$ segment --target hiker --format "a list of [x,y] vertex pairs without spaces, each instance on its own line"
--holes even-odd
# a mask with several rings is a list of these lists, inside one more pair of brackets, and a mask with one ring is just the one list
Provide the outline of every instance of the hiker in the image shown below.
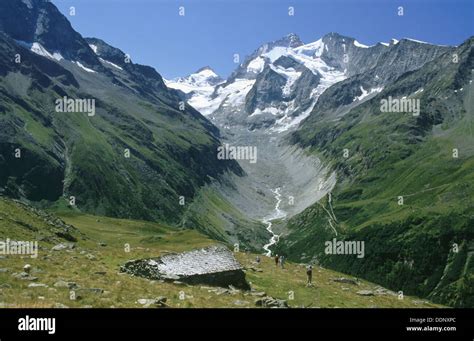
[[285,257],[282,255],[279,260],[280,266],[283,270],[284,266]]
[[259,264],[260,264],[260,260],[261,261],[259,256],[257,256],[256,259],[256,263]]
[[279,261],[279,258],[278,253],[275,257],[275,263],[278,268]]
[[307,275],[307,286],[312,286],[312,267],[313,266],[309,265],[308,264],[306,273]]

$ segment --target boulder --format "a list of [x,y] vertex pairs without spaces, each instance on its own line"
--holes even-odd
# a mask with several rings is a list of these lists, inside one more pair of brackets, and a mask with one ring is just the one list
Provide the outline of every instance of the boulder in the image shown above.
[[269,296],[268,296],[255,300],[255,305],[258,307],[277,308],[288,308],[288,304],[286,300],[277,299]]
[[75,246],[75,244],[71,243],[61,243],[56,245],[50,250],[55,251],[59,251],[69,249],[73,249]]
[[343,277],[339,277],[341,278],[333,278],[332,281],[342,283],[355,285],[359,285],[358,284],[357,280]]
[[31,266],[30,264],[26,264],[23,268],[24,272],[29,274],[31,270]]
[[233,303],[234,305],[239,306],[245,306],[249,304],[249,302],[248,301],[240,300],[235,300]]
[[251,292],[251,295],[254,296],[259,297],[263,297],[267,296],[265,292],[258,292],[254,291],[256,292]]
[[94,294],[102,294],[104,293],[104,289],[100,288],[80,288],[76,290],[77,294],[85,294],[89,293]]
[[96,257],[92,254],[88,253],[90,254],[86,254],[86,258],[89,260],[96,260]]
[[78,288],[78,285],[74,282],[67,282],[63,280],[58,280],[60,281],[55,282],[53,286],[59,288],[63,288],[74,289]]
[[158,297],[153,299],[140,299],[136,302],[142,305],[146,308],[153,306],[158,307],[168,307],[167,303],[166,305],[167,298],[163,296]]
[[61,303],[55,303],[53,306],[53,308],[65,309],[69,308],[69,307]]

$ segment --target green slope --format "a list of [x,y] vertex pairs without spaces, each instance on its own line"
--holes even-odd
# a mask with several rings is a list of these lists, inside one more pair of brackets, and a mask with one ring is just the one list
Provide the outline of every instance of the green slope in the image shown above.
[[[178,224],[187,207],[179,204],[182,196],[190,204],[199,188],[226,171],[241,172],[234,161],[217,160],[216,151],[219,142],[217,129],[191,107],[179,111],[179,98],[164,86],[160,76],[152,69],[131,63],[123,72],[115,70],[104,73],[89,74],[68,61],[58,63],[37,55],[21,47],[4,34],[0,34],[0,181],[0,191],[9,196],[38,202],[43,200],[43,206],[75,196],[77,207],[83,211],[102,215],[157,220]],[[55,100],[64,96],[75,99],[94,99],[96,103],[96,116],[90,117],[85,113],[55,113]],[[22,64],[10,63],[10,56],[21,53]],[[15,158],[15,152],[21,149],[21,158]],[[126,150],[130,150],[130,157],[126,157]]]
[[[40,249],[38,258],[34,259],[27,256],[8,255],[0,257],[0,307],[90,307],[99,308],[122,307],[143,307],[137,301],[141,299],[152,299],[159,296],[167,297],[167,304],[174,308],[189,308],[198,307],[211,308],[256,307],[255,301],[259,297],[248,292],[236,291],[219,292],[207,287],[152,281],[119,273],[119,267],[128,260],[153,257],[169,252],[179,252],[207,246],[217,243],[195,231],[178,229],[166,225],[136,220],[128,220],[94,216],[70,212],[61,214],[62,220],[26,205],[0,197],[0,240],[39,240]],[[343,277],[353,280],[355,278],[322,268],[315,268],[313,278],[314,287],[306,287],[305,266],[289,262],[284,269],[276,268],[273,259],[261,256],[262,262],[258,267],[255,263],[256,254],[237,252],[236,257],[245,268],[247,278],[255,292],[263,292],[273,297],[287,300],[290,307],[360,307],[364,308],[377,307],[439,307],[429,302],[405,295],[399,298],[398,294],[386,291],[367,281],[359,280],[357,285],[336,282],[332,279]],[[38,277],[34,282],[16,278],[13,274],[22,272],[25,264],[31,264],[31,276]],[[75,292],[80,298],[71,300],[70,289],[53,285],[59,281],[74,282],[78,287]],[[74,241],[75,248],[58,251],[51,250],[56,244]],[[362,296],[356,293],[362,290],[374,291],[374,296]],[[68,226],[68,234],[61,237],[56,232],[64,232],[64,226]],[[28,287],[32,283],[44,284],[48,287]],[[180,292],[184,292],[185,300],[180,299]]]

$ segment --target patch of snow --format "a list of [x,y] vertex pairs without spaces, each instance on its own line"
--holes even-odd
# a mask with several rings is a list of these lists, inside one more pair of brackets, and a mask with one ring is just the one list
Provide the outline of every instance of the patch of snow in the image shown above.
[[192,93],[191,97],[188,101],[188,104],[192,106],[202,114],[205,115],[211,114],[220,104],[216,102],[212,103],[211,96],[214,91],[214,87],[209,85],[205,86],[201,86],[194,84],[165,80],[165,84],[170,88],[176,89],[188,94]]
[[414,42],[424,44],[429,44],[428,42],[417,40],[409,38],[404,38],[404,39]]
[[362,100],[368,96],[374,93],[378,93],[382,91],[383,89],[383,87],[381,87],[373,88],[368,91],[367,91],[361,86],[360,87],[362,94],[359,96],[354,97],[353,102]]
[[280,66],[278,66],[270,65],[273,71],[274,71],[283,76],[288,80],[282,88],[282,92],[284,96],[289,96],[291,92],[291,88],[292,86],[301,75],[301,72],[298,72],[291,68],[286,69]]
[[[432,44],[432,43],[427,42],[413,39],[409,38],[403,38],[406,40],[422,44],[426,44],[436,46],[446,47],[447,45]],[[397,42],[398,44],[398,41]]]
[[58,52],[51,53],[43,47],[40,43],[36,42],[32,43],[28,43],[24,41],[16,40],[17,43],[22,46],[28,49],[34,53],[41,56],[58,61],[64,59],[62,55]]
[[96,55],[98,52],[98,48],[97,46],[93,44],[89,44],[89,46],[93,51]]
[[354,40],[353,44],[357,47],[362,48],[369,48],[369,46],[359,43],[357,40]]
[[390,39],[389,43],[383,42],[381,42],[379,43],[387,47],[395,45],[399,43],[399,40],[398,40],[394,38],[393,38],[391,39]]
[[95,73],[97,72],[91,69],[86,67],[78,61],[76,61],[75,64],[85,71],[89,73]]
[[54,57],[52,58],[58,61],[60,61],[64,59],[62,55],[58,52],[54,52],[52,56]]
[[208,96],[200,95],[202,96],[197,95],[199,96],[193,96],[189,101],[188,99],[188,104],[190,105],[197,110],[203,115],[206,116],[211,114],[212,113],[219,107],[220,103],[217,101],[212,101]]
[[123,70],[123,68],[109,61],[103,59],[99,57],[99,58],[101,62],[109,65],[120,70]]
[[280,57],[290,50],[290,48],[282,47],[279,46],[275,47],[269,51],[261,55],[264,57],[268,58],[272,63],[278,59]]
[[275,116],[281,111],[277,108],[273,107],[267,107],[262,110],[258,108],[252,113],[249,117],[257,116],[262,114],[269,113]]
[[312,90],[310,97],[315,99],[310,107],[301,114],[299,116],[293,117],[287,114],[286,113],[283,117],[276,121],[275,125],[269,131],[280,133],[284,132],[298,125],[306,118],[310,115],[315,105],[320,94],[324,91],[321,86],[316,87],[318,88]]
[[323,54],[323,50],[329,51],[328,50],[327,46],[323,43],[322,39],[320,39],[316,41],[315,42],[300,46],[292,50],[298,54],[302,54],[311,57],[319,57]]
[[415,94],[417,94],[423,92],[424,90],[425,89],[421,88],[417,90],[416,89]]
[[241,79],[237,79],[232,83],[225,87],[219,88],[217,100],[222,100],[223,106],[228,106],[235,107],[239,105],[244,104],[246,95],[250,90],[254,84],[256,80]]
[[31,45],[30,50],[33,52],[39,55],[52,59],[54,59],[53,55],[48,52],[40,43],[35,42]]
[[248,72],[259,73],[262,71],[265,65],[265,62],[263,58],[259,57],[258,57],[254,59],[248,64],[247,69]]

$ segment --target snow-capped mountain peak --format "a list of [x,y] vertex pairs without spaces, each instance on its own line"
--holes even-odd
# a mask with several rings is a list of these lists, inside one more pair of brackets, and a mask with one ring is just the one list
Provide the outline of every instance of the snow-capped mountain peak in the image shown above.
[[329,86],[345,78],[345,72],[329,65],[322,59],[323,53],[329,49],[322,38],[311,43],[304,44],[296,34],[291,33],[281,38],[262,45],[243,61],[224,83],[211,68],[205,67],[188,76],[165,81],[168,87],[182,91],[189,104],[193,106],[204,115],[211,115],[211,119],[217,120],[216,124],[230,125],[235,124],[248,125],[254,128],[263,127],[269,128],[273,131],[284,131],[294,126],[308,115],[320,94]]
[[211,97],[214,92],[216,86],[223,82],[223,80],[211,67],[206,66],[199,69],[195,72],[185,77],[180,77],[169,80],[165,80],[165,84],[169,87],[181,91],[183,95],[187,100],[189,104],[199,111],[204,115],[208,115],[217,108],[214,103],[212,103]]
[[[376,64],[392,60],[386,55],[411,46],[414,42],[423,45],[417,41],[404,39],[400,41],[393,39],[388,43],[380,43],[373,45],[366,45],[353,38],[334,33],[329,33],[318,39],[305,45],[295,33],[287,35],[280,39],[262,45],[242,62],[226,81],[222,81],[211,68],[205,67],[186,77],[167,81],[167,86],[183,91],[189,103],[224,129],[234,125],[247,127],[251,129],[263,129],[273,132],[282,132],[296,126],[311,113],[320,95],[331,86],[349,77],[370,71]],[[359,85],[351,96],[359,102],[382,89],[389,76],[384,76],[382,72],[374,72],[373,79]]]
[[170,84],[175,83],[180,83],[190,85],[196,87],[214,86],[222,82],[222,79],[211,67],[207,66],[202,68],[201,68],[195,72],[185,77],[181,77],[173,79]]

